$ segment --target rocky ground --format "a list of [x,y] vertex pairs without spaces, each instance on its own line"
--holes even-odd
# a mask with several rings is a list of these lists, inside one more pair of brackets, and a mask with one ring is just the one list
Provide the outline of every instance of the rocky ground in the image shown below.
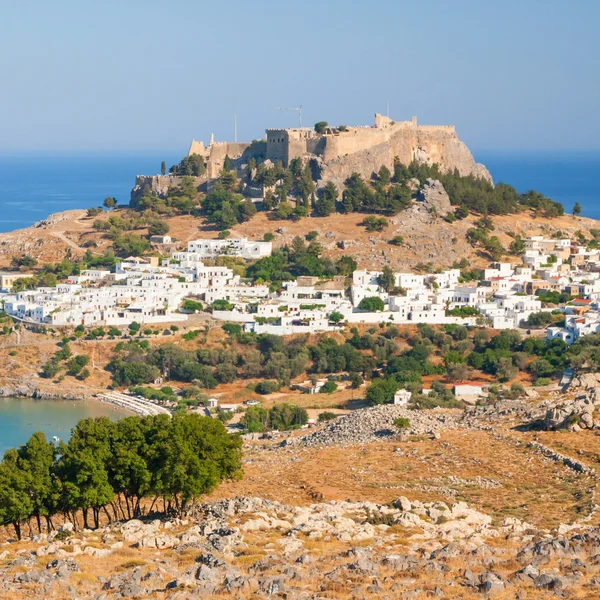
[[[572,394],[508,401],[461,411],[412,411],[402,407],[384,406],[356,411],[311,432],[288,435],[249,436],[245,443],[244,479],[221,486],[213,497],[182,518],[155,516],[106,525],[97,531],[78,530],[68,521],[49,534],[33,535],[20,542],[7,539],[0,547],[0,598],[91,598],[99,600],[122,598],[190,599],[201,598],[361,599],[366,598],[600,598],[600,524],[595,500],[600,449],[594,412],[592,427],[554,431],[551,417],[562,406],[594,404],[598,381],[595,377],[575,380]],[[411,428],[400,437],[391,422],[406,415]]]
[[95,531],[74,532],[69,522],[49,536],[35,536],[24,549],[15,550],[10,543],[2,553],[2,597],[68,598],[169,598],[175,600],[216,597],[309,599],[326,598],[444,598],[499,597],[509,598],[582,597],[581,593],[600,594],[600,529],[592,527],[566,527],[561,531],[547,532],[512,517],[494,525],[491,517],[460,502],[448,505],[442,502],[424,503],[401,497],[388,506],[367,502],[329,502],[297,507],[252,497],[241,497],[203,504],[196,518],[124,522]]

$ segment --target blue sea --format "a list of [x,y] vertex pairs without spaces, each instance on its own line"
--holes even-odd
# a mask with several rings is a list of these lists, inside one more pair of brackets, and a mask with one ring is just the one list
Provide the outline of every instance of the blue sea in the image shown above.
[[101,206],[105,196],[115,197],[119,204],[127,204],[137,175],[159,174],[162,159],[169,166],[180,160],[183,156],[157,152],[153,153],[96,155],[91,154],[43,156],[28,155],[0,156],[0,233],[29,226],[53,213],[65,210]]
[[[105,197],[113,196],[122,204],[128,203],[130,191],[138,174],[150,175],[159,173],[161,161],[165,160],[168,166],[182,158],[174,153],[147,152],[135,154],[34,156],[36,155],[0,156],[0,233],[28,226],[52,213],[64,210],[100,206]],[[475,159],[487,166],[495,181],[511,184],[522,192],[533,189],[563,203],[569,213],[576,200],[583,208],[583,216],[600,218],[600,192],[596,177],[600,170],[600,152],[546,152],[474,151]]]
[[514,186],[520,193],[533,189],[563,204],[565,211],[570,213],[575,202],[579,202],[583,209],[582,216],[600,219],[600,188],[596,179],[600,169],[600,151],[585,152],[581,151],[572,151],[560,152],[556,151],[534,152],[482,151],[473,153],[476,160],[486,165],[496,183],[502,182]]

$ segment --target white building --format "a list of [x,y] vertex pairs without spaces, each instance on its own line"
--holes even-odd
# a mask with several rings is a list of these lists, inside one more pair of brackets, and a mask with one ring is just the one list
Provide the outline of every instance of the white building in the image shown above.
[[226,239],[200,239],[188,242],[187,252],[198,256],[202,258],[216,258],[220,256],[236,256],[247,259],[256,259],[272,255],[272,243],[263,241],[250,241],[246,238],[228,238]]

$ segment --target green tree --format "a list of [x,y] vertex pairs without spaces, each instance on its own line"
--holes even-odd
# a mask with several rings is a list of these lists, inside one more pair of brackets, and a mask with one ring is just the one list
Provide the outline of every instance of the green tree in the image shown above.
[[106,197],[103,202],[103,205],[110,210],[112,209],[116,206],[117,202],[115,198],[113,197]]
[[326,121],[318,121],[314,126],[314,131],[319,134],[323,134],[327,130],[328,124]]
[[164,235],[168,233],[170,228],[168,224],[164,221],[158,220],[154,220],[149,224],[148,231],[149,236],[159,236]]
[[573,216],[577,216],[581,214],[582,210],[582,208],[579,202],[575,202],[572,211]]
[[336,204],[338,197],[338,190],[333,182],[329,182],[323,187],[318,189],[317,195],[318,197],[315,208],[315,213],[319,216],[328,216],[336,211]]
[[385,306],[384,302],[378,297],[375,296],[363,298],[360,302],[358,306],[359,309],[371,312],[381,311],[384,310]]
[[18,449],[18,459],[21,467],[28,475],[28,493],[32,506],[31,514],[36,520],[39,532],[41,533],[41,516],[46,519],[48,530],[52,529],[51,516],[56,512],[60,491],[58,482],[54,476],[54,463],[56,459],[56,447],[52,442],[48,442],[43,432],[36,432],[30,438],[27,443]]
[[386,265],[383,268],[382,272],[378,275],[377,280],[378,285],[386,292],[389,293],[395,286],[395,281],[396,281],[394,273],[390,267]]
[[332,393],[337,390],[337,386],[338,387],[336,383],[332,381],[328,381],[320,388],[320,393],[325,393],[327,394]]
[[166,173],[166,162],[163,160],[161,163],[161,175],[163,175],[163,177]]
[[31,475],[20,463],[17,450],[11,449],[6,452],[0,466],[0,522],[5,525],[12,524],[18,539],[22,538],[21,525],[26,521],[33,515],[34,503],[30,495],[31,487]]

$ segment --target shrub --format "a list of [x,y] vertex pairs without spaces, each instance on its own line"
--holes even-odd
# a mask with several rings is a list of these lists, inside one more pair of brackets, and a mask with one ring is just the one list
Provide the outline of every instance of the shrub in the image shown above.
[[319,414],[318,419],[319,422],[325,422],[336,418],[339,416],[335,413],[327,411],[326,411]]
[[382,299],[378,297],[375,296],[363,298],[360,302],[358,306],[359,309],[368,311],[373,312],[380,311],[384,310],[385,305]]
[[256,384],[255,390],[257,394],[265,395],[273,393],[279,390],[279,386],[278,382],[269,380],[264,380]]
[[332,381],[327,381],[322,387],[320,390],[320,393],[331,393],[338,389],[336,388],[338,387],[336,383]]
[[396,419],[395,419],[393,423],[393,424],[397,429],[402,430],[409,429],[410,427],[410,422],[408,418],[404,417],[400,417]]

